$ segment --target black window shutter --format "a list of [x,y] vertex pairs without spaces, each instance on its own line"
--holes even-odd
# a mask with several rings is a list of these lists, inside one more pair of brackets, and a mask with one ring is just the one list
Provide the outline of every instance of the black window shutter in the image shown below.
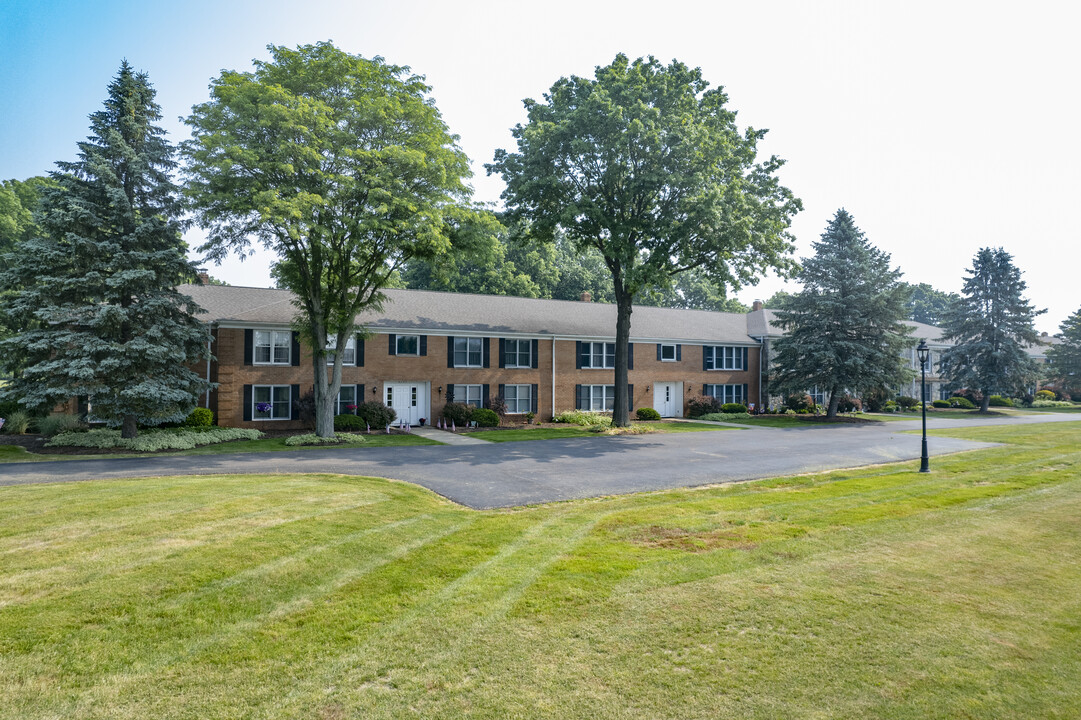
[[355,354],[356,366],[360,367],[364,367],[364,356],[365,342],[363,337],[358,334],[356,337],[356,343]]
[[291,333],[291,366],[300,366],[300,354],[299,333],[295,331]]
[[243,385],[243,419],[246,421],[252,421],[253,386],[250,383]]
[[588,354],[583,355],[584,351],[582,347],[586,344],[581,341],[576,341],[576,369],[581,369],[584,367],[589,367]]
[[539,384],[531,384],[531,410],[535,415],[538,411],[538,406]]
[[703,370],[710,370],[709,364],[710,354],[711,349],[710,346],[702,346],[703,358]]
[[628,408],[630,411],[634,411],[634,384],[628,384]]
[[365,384],[356,384],[356,394],[355,403],[359,406],[365,402],[364,392],[365,392]]
[[421,335],[419,339],[419,356],[427,356],[427,335]]
[[253,365],[254,342],[252,329],[244,329],[244,365],[250,366]]
[[447,387],[446,398],[446,402],[449,403],[454,402],[454,384],[448,384]]
[[742,404],[746,404],[748,397],[748,384],[743,384],[742,388],[743,392]]
[[634,363],[634,354],[633,350],[634,344],[630,342],[628,344],[628,370],[633,369]]
[[744,347],[742,351],[742,369],[747,371],[748,367],[748,348]]
[[580,383],[575,386],[576,400],[576,404],[575,406],[577,410],[583,410],[583,387]]
[[506,338],[499,338],[499,345],[498,349],[499,361],[499,368],[506,368]]
[[299,419],[300,384],[291,384],[290,405],[291,410],[290,419],[295,420]]
[[396,355],[396,334],[388,334],[389,344],[389,355]]
[[482,344],[483,366],[485,368],[490,368],[490,338],[482,338]]
[[703,386],[702,393],[703,397],[708,396],[708,385],[704,384]]
[[656,346],[656,356],[657,361],[661,361],[662,359],[662,344],[658,343]]
[[534,338],[531,342],[531,366],[534,370],[538,368],[539,352],[539,340]]
[[499,397],[503,397],[505,400],[505,384],[498,384],[498,395]]
[[677,344],[676,347],[676,359],[677,361],[681,361],[681,344]]
[[482,385],[482,407],[490,407],[490,385],[486,383]]
[[454,362],[454,336],[447,336],[447,367],[451,368],[455,367]]

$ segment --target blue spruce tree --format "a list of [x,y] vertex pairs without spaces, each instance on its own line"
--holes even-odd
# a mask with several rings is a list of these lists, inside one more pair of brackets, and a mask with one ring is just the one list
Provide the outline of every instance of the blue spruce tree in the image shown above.
[[0,343],[2,355],[20,358],[25,363],[15,380],[4,388],[5,394],[32,408],[46,409],[75,396],[89,396],[95,417],[122,427],[123,437],[136,437],[138,424],[157,424],[184,418],[209,384],[188,366],[207,358],[209,331],[195,316],[201,309],[174,288],[195,278],[195,268],[186,259],[178,194],[169,174],[175,167],[174,150],[156,123],[162,115],[146,73],[136,73],[125,60],[109,90],[103,109],[91,115],[91,136],[79,145],[78,160],[58,163],[59,171],[51,174],[57,186],[44,189],[37,219],[41,233],[19,244],[0,266],[0,287],[14,290],[9,309],[30,329]]

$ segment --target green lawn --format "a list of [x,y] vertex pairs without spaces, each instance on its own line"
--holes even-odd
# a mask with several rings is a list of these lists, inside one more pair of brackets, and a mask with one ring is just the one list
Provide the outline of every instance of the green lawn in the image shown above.
[[408,484],[341,476],[214,476],[0,487],[0,718],[511,718],[1074,718],[1081,698],[1081,422],[1050,426],[964,428],[947,434],[1010,443],[1002,447],[934,459],[932,474],[919,474],[911,463],[705,489],[653,493],[475,513]]
[[[301,451],[315,449],[332,449],[336,446],[286,446],[283,437],[274,437],[255,440],[243,440],[202,446],[187,450],[172,451],[163,453],[135,453],[100,455],[66,455],[29,453],[20,447],[14,446],[0,445],[0,463],[9,462],[48,461],[82,459],[145,457],[153,455],[211,455],[229,453],[292,451]],[[424,445],[440,445],[437,441],[415,435],[392,434],[391,435],[375,433],[366,437],[363,444],[347,446],[351,449],[393,446]]]
[[[593,432],[588,428],[572,425],[561,427],[545,427],[523,428],[481,432],[470,436],[493,442],[523,441],[590,437],[605,437],[600,433]],[[683,422],[658,422],[647,424],[651,429],[663,433],[675,433],[726,430],[731,428],[704,423]]]

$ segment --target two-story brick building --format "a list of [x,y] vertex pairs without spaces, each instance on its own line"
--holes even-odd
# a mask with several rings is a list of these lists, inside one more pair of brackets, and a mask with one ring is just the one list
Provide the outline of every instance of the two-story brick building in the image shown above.
[[[566,409],[610,410],[614,399],[615,306],[606,304],[391,289],[383,311],[357,318],[369,331],[368,338],[354,337],[344,350],[343,389],[338,399],[340,412],[352,404],[375,399],[392,406],[401,418],[414,422],[437,417],[443,405],[450,400],[478,405],[497,395],[504,396],[511,416],[533,412],[544,420]],[[295,428],[293,401],[312,386],[312,356],[289,327],[295,312],[290,293],[284,290],[189,284],[180,288],[208,312],[200,318],[211,325],[214,359],[205,370],[219,388],[204,399],[224,426]],[[684,416],[687,399],[698,394],[714,395],[725,402],[760,403],[760,341],[748,335],[748,315],[635,306],[632,317],[629,375],[632,408],[653,407],[665,416]]]

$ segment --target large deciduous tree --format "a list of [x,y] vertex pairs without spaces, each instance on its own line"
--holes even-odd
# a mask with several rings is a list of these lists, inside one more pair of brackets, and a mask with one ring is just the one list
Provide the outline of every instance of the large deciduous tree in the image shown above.
[[908,378],[901,354],[908,343],[909,328],[904,322],[909,290],[900,280],[901,272],[890,267],[890,256],[872,246],[846,210],[840,209],[814,246],[815,256],[803,260],[797,279],[802,285],[801,291],[783,299],[775,317],[786,334],[775,342],[771,386],[781,391],[806,391],[816,386],[829,395],[827,417],[835,417],[840,397],[847,391],[858,392],[899,383]]
[[210,231],[203,250],[218,261],[232,251],[246,254],[257,241],[280,257],[275,273],[280,285],[294,292],[298,311],[295,323],[312,350],[317,435],[333,435],[334,402],[341,384],[342,354],[337,352],[328,378],[326,355],[328,341],[340,348],[356,330],[356,318],[363,310],[378,308],[385,298],[382,291],[411,257],[436,257],[449,249],[452,235],[476,218],[467,206],[469,163],[428,94],[431,88],[406,68],[388,64],[381,58],[365,59],[324,43],[293,48],[270,46],[271,61],[255,61],[254,72],[225,71],[211,83],[211,101],[197,106],[187,120],[194,138],[183,146],[188,162],[188,194],[198,222]]
[[46,408],[74,396],[91,396],[94,416],[121,425],[123,437],[135,437],[138,423],[154,424],[183,419],[209,384],[186,366],[207,358],[209,331],[194,317],[200,308],[174,288],[195,278],[197,270],[187,260],[177,190],[169,176],[175,166],[174,151],[155,122],[161,118],[154,91],[145,73],[136,73],[125,60],[111,85],[103,109],[91,115],[91,136],[80,145],[77,161],[57,163],[61,171],[51,174],[55,186],[42,185],[37,221],[41,233],[20,241],[16,252],[8,253],[0,283],[14,291],[11,310],[27,329],[3,342],[4,357],[25,360],[26,366],[6,391],[28,407]]
[[1048,375],[1062,390],[1068,393],[1075,399],[1081,399],[1081,309],[1064,320],[1060,327],[1059,343],[1050,345],[1046,355],[1051,362]]
[[949,307],[960,297],[954,293],[948,293],[937,290],[927,283],[913,284],[905,284],[911,291],[910,299],[907,304],[909,320],[936,326],[941,324]]
[[1026,353],[1025,347],[1038,343],[1038,335],[1034,327],[1034,318],[1045,311],[1036,311],[1023,294],[1027,285],[1021,278],[1021,271],[1012,263],[1012,256],[1003,249],[982,248],[976,255],[964,283],[961,297],[947,312],[943,320],[944,339],[955,342],[941,356],[940,371],[952,389],[971,388],[979,390],[983,395],[981,411],[988,411],[990,395],[1017,392],[1037,381],[1038,369],[1033,359]]
[[513,129],[518,152],[497,151],[488,172],[501,174],[508,185],[503,194],[511,217],[530,219],[534,236],[545,242],[561,230],[580,249],[595,248],[610,272],[617,309],[613,424],[624,427],[629,421],[627,356],[633,303],[640,294],[669,289],[680,273],[695,269],[720,288],[750,283],[766,268],[790,269],[789,221],[802,205],[775,177],[783,162],[775,157],[757,163],[755,147],[766,131],[750,129],[740,133],[722,88],[709,89],[700,71],[674,61],[666,67],[652,57],[631,62],[621,53],[609,66],[597,68],[593,79],[574,76],[558,80],[541,102],[525,100],[528,122]]

